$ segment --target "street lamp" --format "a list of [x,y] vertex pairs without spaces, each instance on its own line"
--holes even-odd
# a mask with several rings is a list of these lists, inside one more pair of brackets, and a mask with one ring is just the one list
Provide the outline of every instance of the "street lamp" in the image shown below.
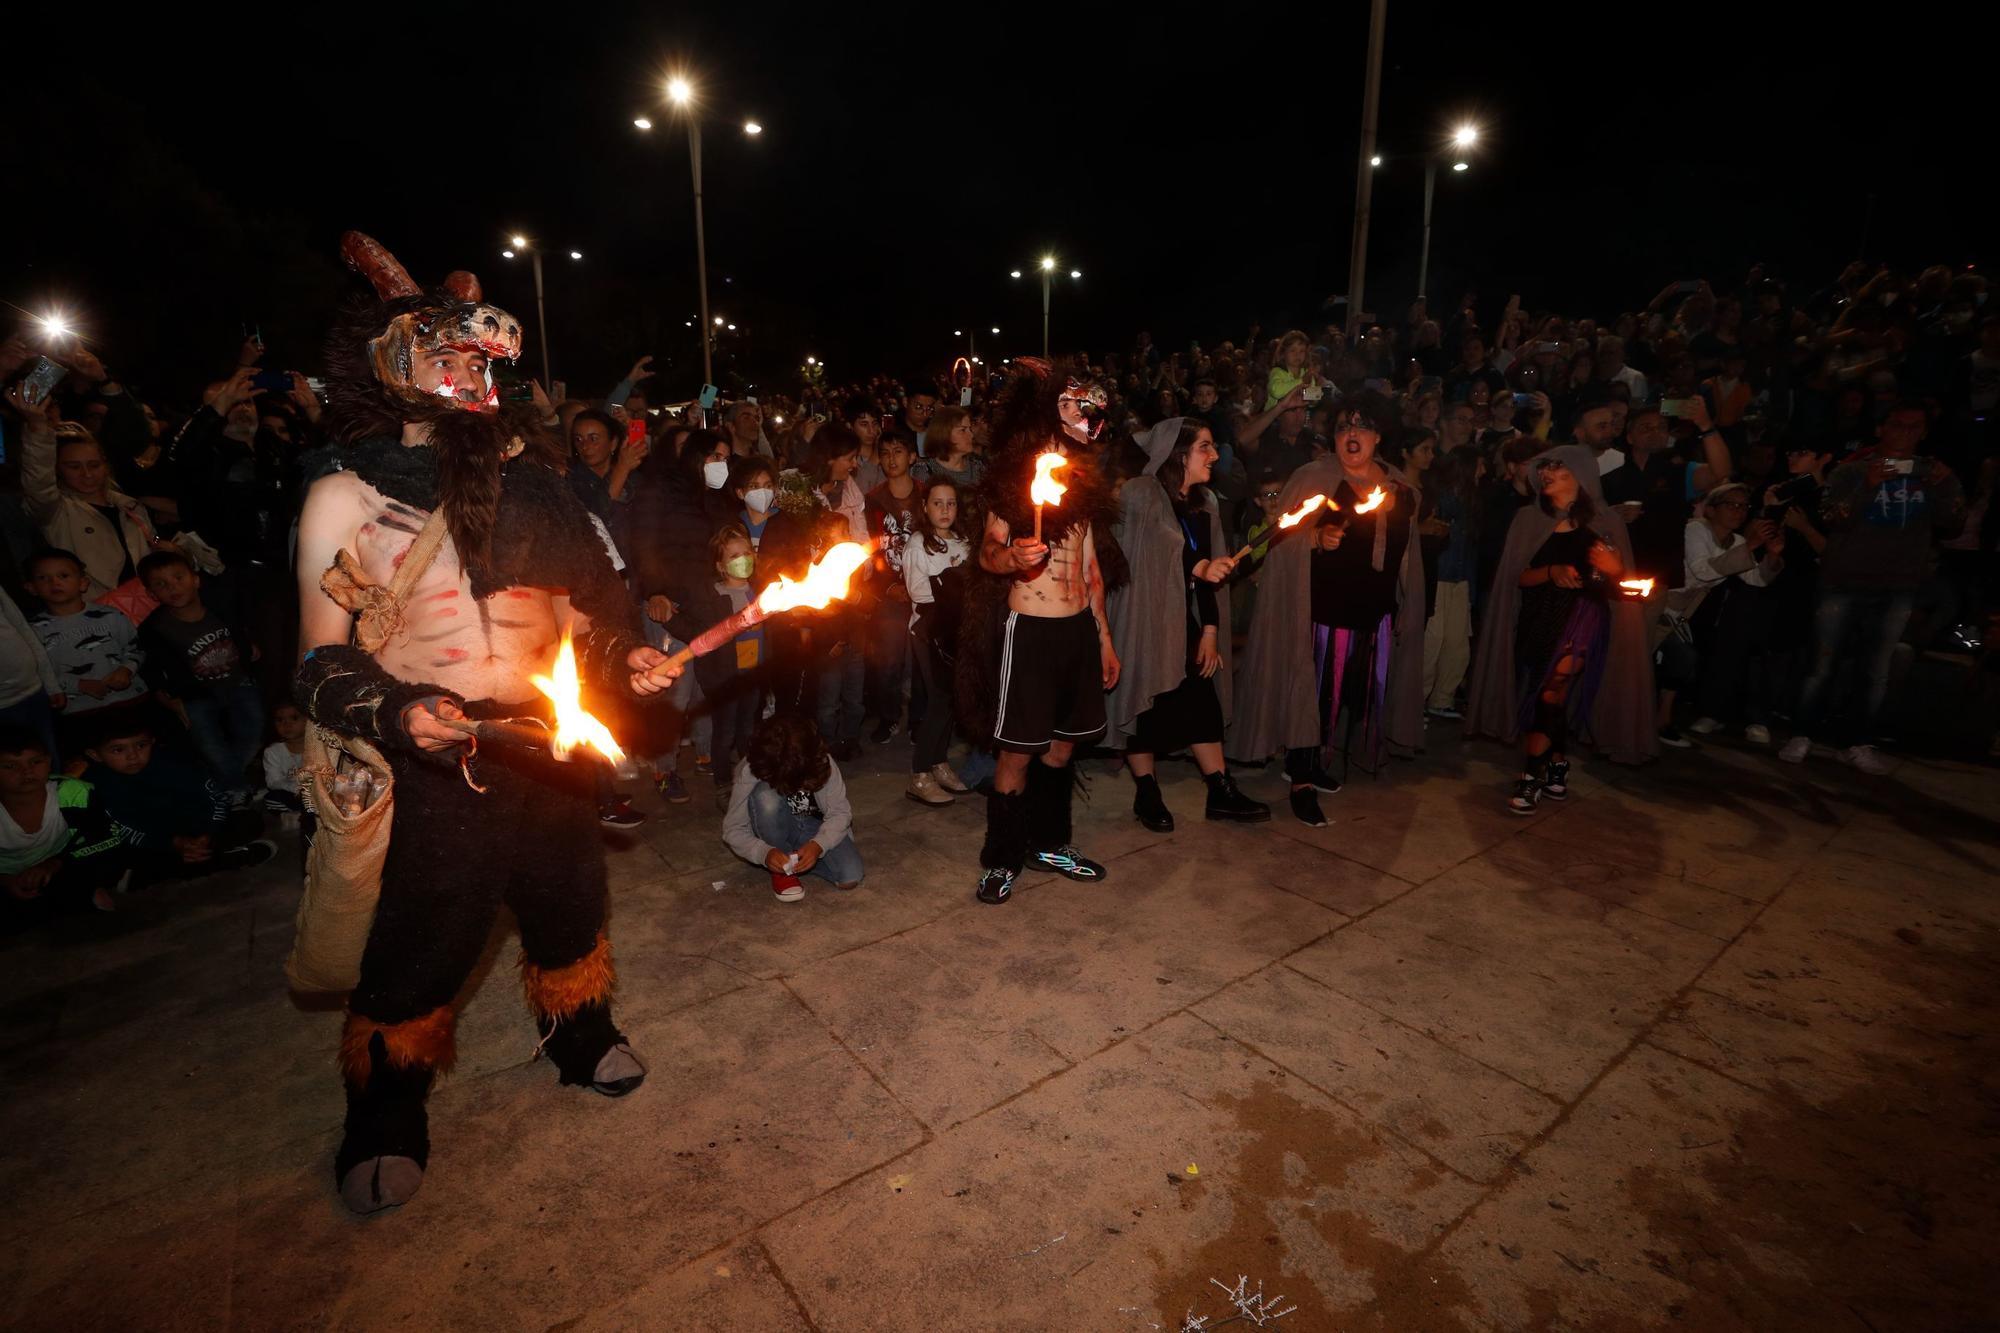
[[[669,77],[665,85],[665,96],[675,109],[685,117],[688,131],[697,243],[698,288],[701,313],[703,383],[715,383],[712,362],[713,336],[708,306],[702,178],[700,121],[694,87],[685,76],[676,74]],[[759,137],[763,131],[761,123],[753,119],[745,121],[742,128],[747,137]],[[634,119],[633,126],[643,132],[653,128],[650,119],[642,116]],[[724,321],[714,320],[716,326]]]
[[[503,258],[511,260],[526,252],[531,258],[536,300],[538,327],[543,363],[543,383],[545,387],[553,383],[550,370],[551,353],[546,329],[542,248],[525,235],[516,233],[509,237],[509,247],[501,251]],[[572,261],[580,261],[583,255],[573,248],[567,252]]]
[[[954,337],[965,337],[968,341],[967,357],[976,363],[978,359],[976,353],[976,329],[968,331],[964,330],[954,330]],[[990,326],[990,333],[996,336],[1000,334],[1001,330],[999,326]]]
[[[1423,219],[1418,288],[1419,299],[1427,299],[1428,264],[1432,225],[1432,211],[1437,165],[1440,154],[1434,151],[1426,155]],[[1473,148],[1479,137],[1479,127],[1466,122],[1456,128],[1449,144],[1458,156],[1452,168],[1456,174],[1467,170],[1469,165],[1463,155]]]
[[[1045,359],[1049,356],[1049,321],[1052,281],[1058,271],[1058,262],[1054,255],[1044,255],[1037,264],[1041,280],[1042,298],[1042,354]],[[1068,276],[1074,281],[1082,277],[1080,269],[1071,269]],[[1023,275],[1021,270],[1015,269],[1010,272],[1010,277],[1018,279]]]

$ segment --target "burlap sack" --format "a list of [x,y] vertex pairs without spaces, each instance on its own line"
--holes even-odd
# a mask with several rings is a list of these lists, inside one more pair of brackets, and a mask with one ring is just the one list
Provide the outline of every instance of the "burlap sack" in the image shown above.
[[[337,993],[351,990],[358,982],[361,959],[375,914],[392,827],[393,777],[386,759],[371,742],[309,726],[300,776],[303,803],[318,816],[318,828],[307,859],[304,893],[296,917],[295,945],[285,964],[290,987],[302,993]],[[336,774],[359,770],[372,774],[380,787],[359,814],[344,808],[332,789]]]

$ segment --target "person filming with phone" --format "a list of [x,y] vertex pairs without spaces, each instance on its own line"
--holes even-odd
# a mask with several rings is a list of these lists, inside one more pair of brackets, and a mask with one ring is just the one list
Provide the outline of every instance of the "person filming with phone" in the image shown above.
[[[1906,400],[1895,405],[1878,426],[1878,444],[1832,470],[1819,504],[1826,544],[1820,556],[1820,590],[1816,614],[1818,655],[1801,689],[1797,732],[1779,753],[1785,762],[1804,762],[1815,739],[1836,735],[1844,759],[1862,772],[1876,774],[1888,771],[1873,744],[1887,691],[1890,661],[1910,617],[1915,593],[1926,579],[1926,562],[1933,540],[1954,537],[1966,521],[1966,499],[1959,478],[1940,460],[1917,453],[1929,430],[1929,411],[1922,403]],[[1861,694],[1844,726],[1834,720],[1830,689],[1852,634],[1859,639]]]

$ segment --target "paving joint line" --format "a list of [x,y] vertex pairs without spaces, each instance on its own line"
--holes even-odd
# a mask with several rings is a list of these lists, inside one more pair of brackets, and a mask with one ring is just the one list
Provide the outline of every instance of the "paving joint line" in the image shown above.
[[933,1141],[935,1134],[930,1125],[913,1111],[894,1090],[890,1088],[867,1062],[863,1062],[844,1037],[799,994],[786,979],[780,978],[776,981],[794,1001],[811,1017],[815,1020],[836,1044],[891,1100],[923,1133],[923,1142],[916,1146]]
[[753,1235],[752,1239],[768,1267],[799,1313],[809,1333],[819,1333],[818,1326],[798,1292],[786,1276],[770,1250],[766,1240],[760,1233]]

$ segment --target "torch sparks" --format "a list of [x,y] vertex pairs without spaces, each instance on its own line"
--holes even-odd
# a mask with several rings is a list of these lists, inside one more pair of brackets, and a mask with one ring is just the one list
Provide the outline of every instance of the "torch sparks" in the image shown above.
[[531,677],[531,683],[553,703],[557,726],[550,747],[551,753],[560,760],[569,761],[577,749],[586,745],[596,750],[600,756],[614,763],[623,759],[623,752],[607,727],[582,707],[580,700],[580,682],[571,634],[565,630],[553,667],[553,678],[537,675]]
[[1327,496],[1323,494],[1315,494],[1304,501],[1295,509],[1281,516],[1278,520],[1276,526],[1281,529],[1291,529],[1327,502]]
[[1648,578],[1629,578],[1620,581],[1618,586],[1626,596],[1642,599],[1650,597],[1655,585],[1655,580]]
[[1378,486],[1372,489],[1366,499],[1354,505],[1353,513],[1362,514],[1371,512],[1380,507],[1385,501],[1387,497],[1384,489]]
[[847,542],[835,545],[810,567],[804,579],[795,580],[782,576],[758,595],[757,602],[766,614],[803,607],[821,609],[846,595],[852,575],[868,558],[868,547],[863,543]]

